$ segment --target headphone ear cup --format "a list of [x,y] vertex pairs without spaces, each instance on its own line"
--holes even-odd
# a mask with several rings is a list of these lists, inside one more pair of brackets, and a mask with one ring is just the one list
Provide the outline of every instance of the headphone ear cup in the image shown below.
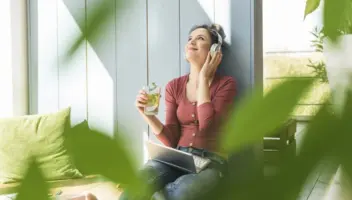
[[211,56],[213,56],[216,52],[220,51],[221,47],[221,45],[217,44],[213,44],[210,49]]
[[217,44],[213,44],[210,49],[210,50],[212,53],[216,51]]

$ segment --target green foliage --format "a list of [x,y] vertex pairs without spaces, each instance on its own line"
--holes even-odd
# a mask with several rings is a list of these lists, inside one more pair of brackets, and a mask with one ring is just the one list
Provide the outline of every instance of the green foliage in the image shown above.
[[[315,77],[319,78],[322,83],[327,83],[328,81],[327,75],[326,66],[324,61],[319,61],[313,62],[313,61],[309,59],[309,62],[307,66],[313,69],[313,74],[314,72]],[[324,29],[318,29],[316,26],[311,33],[314,37],[314,39],[310,42],[312,42],[312,46],[315,48],[316,52],[323,52],[324,47],[323,46],[325,37],[326,37],[324,33]]]
[[307,18],[305,17],[314,11],[318,8],[320,4],[320,0],[307,0],[306,3],[305,11],[304,14],[304,18]]
[[49,188],[45,181],[44,177],[43,176],[35,159],[33,159],[31,163],[30,162],[28,166],[29,166],[24,179],[18,191],[18,195],[16,196],[16,200],[45,200],[49,200]]
[[310,32],[314,37],[313,41],[312,39],[311,41],[312,45],[315,49],[316,52],[323,52],[323,46],[325,37],[324,30],[325,29],[321,28],[316,27]]
[[328,82],[326,67],[325,62],[321,61],[317,62],[312,62],[314,61],[309,60],[309,64],[307,66],[313,69],[314,73],[315,73],[315,77],[318,77],[320,80],[320,82],[324,83]]
[[[324,26],[324,32],[328,39],[336,43],[338,36],[344,34],[352,34],[352,0],[324,0],[323,15],[322,17]],[[305,9],[304,18],[315,11],[319,6],[321,0],[307,0]]]
[[[262,98],[262,91],[259,87],[253,94],[254,95],[243,99],[236,108],[236,110],[225,124],[223,132],[233,134],[226,134],[222,141],[222,147],[229,152],[236,151],[248,145],[262,140],[264,136],[273,133],[278,128],[287,120],[302,96],[309,88],[314,81],[310,79],[292,79],[284,82],[270,91]],[[256,126],[252,126],[253,122],[255,122]]]
[[[225,196],[229,199],[268,199],[272,200],[293,199],[297,198],[307,178],[311,174],[318,162],[327,156],[332,156],[334,162],[343,163],[351,177],[352,163],[350,157],[351,148],[349,143],[352,139],[350,120],[352,116],[352,96],[349,92],[347,103],[342,116],[336,116],[325,105],[321,108],[309,126],[302,143],[300,150],[297,156],[288,159],[282,164],[280,172],[264,180],[253,180],[249,183],[237,185],[226,185],[224,190],[217,196]],[[225,133],[221,139],[222,147],[230,152],[237,152],[249,145],[254,144],[262,140],[264,136],[269,135],[280,126],[287,119],[302,96],[311,86],[313,81],[309,79],[305,80],[292,79],[279,84],[263,97],[261,86],[255,88],[254,92],[244,98],[239,104],[224,125],[223,129]],[[134,193],[141,192],[144,185],[138,176],[137,169],[132,161],[130,154],[122,139],[115,134],[117,138],[113,139],[98,131],[89,131],[84,127],[80,126],[67,135],[67,147],[79,169],[85,173],[102,175],[112,181],[128,185]],[[39,169],[34,157],[28,171],[18,191],[17,200],[28,199],[47,200],[49,187]],[[117,6],[117,13],[122,7],[115,5],[115,1],[102,0],[100,4],[92,11],[90,23],[86,24],[82,35],[76,39],[67,55],[71,56],[85,40],[99,37],[104,31],[97,28],[113,14],[106,11],[111,6]],[[340,20],[346,15],[347,0],[325,0],[324,19],[327,36],[333,39],[337,36],[336,32],[341,26]],[[319,5],[318,1],[308,0],[305,16],[313,12]],[[116,1],[117,4],[123,1]]]
[[137,170],[132,160],[132,156],[126,148],[124,148],[124,144],[126,144],[122,138],[119,138],[117,133],[114,138],[107,137],[107,134],[94,130],[90,130],[86,121],[85,122],[73,128],[71,132],[73,133],[67,136],[67,148],[73,157],[73,158],[78,169],[85,174],[99,174],[113,181],[118,183],[132,185],[134,190],[137,191],[141,189],[137,174]]
[[[288,157],[282,165],[280,172],[263,180],[259,178],[243,185],[226,185],[218,195],[231,199],[238,197],[243,200],[260,199],[280,200],[285,199],[296,199],[309,175],[313,172],[318,163],[328,156],[332,157],[332,161],[345,164],[345,166],[352,166],[349,155],[352,127],[350,123],[352,112],[352,97],[351,92],[348,97],[348,103],[344,113],[341,117],[334,115],[327,106],[323,106],[308,127],[299,152],[296,157]],[[300,80],[292,79],[278,85],[263,97],[260,88],[256,88],[254,93],[249,95],[237,106],[237,110],[232,114],[223,127],[226,132],[221,140],[224,148],[232,152],[237,152],[249,145],[257,143],[265,136],[270,134],[286,120],[300,98],[312,85],[312,80]],[[123,140],[114,140],[97,131],[92,131],[88,133],[84,127],[80,126],[68,138],[68,148],[79,168],[88,173],[100,174],[117,183],[132,185],[131,190],[136,193],[140,191],[143,183],[139,180],[134,165],[131,161],[131,156],[123,144]],[[34,162],[20,188],[17,200],[26,199],[47,199],[48,187],[37,166]]]

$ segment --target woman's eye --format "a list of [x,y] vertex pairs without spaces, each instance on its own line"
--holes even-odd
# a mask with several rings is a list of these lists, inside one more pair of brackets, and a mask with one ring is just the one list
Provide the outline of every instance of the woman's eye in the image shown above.
[[199,37],[200,40],[204,40],[204,38],[203,37]]
[[193,38],[188,38],[188,42],[189,41]]

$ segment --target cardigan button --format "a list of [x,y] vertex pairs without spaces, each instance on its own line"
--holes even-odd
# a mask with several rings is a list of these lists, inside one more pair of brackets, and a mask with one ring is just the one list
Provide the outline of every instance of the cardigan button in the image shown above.
[[193,117],[191,118],[195,118],[195,114],[190,115]]
[[193,102],[192,105],[195,106],[196,104],[197,103]]
[[193,146],[193,143],[190,143],[189,146]]
[[193,133],[192,136],[195,137],[196,135],[196,133]]

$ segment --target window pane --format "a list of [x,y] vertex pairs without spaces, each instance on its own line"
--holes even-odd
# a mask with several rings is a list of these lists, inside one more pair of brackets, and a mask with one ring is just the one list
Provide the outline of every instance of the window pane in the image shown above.
[[304,20],[304,12],[306,0],[263,0],[263,19],[264,71],[264,92],[267,92],[277,84],[292,77],[309,78],[315,78],[314,86],[310,92],[300,100],[297,108],[293,114],[297,116],[309,116],[313,115],[329,96],[329,88],[328,84],[317,77],[318,72],[308,65],[319,65],[324,62],[322,53],[316,51],[316,46],[313,46],[312,40],[316,39],[312,32],[320,30],[321,26],[320,16],[321,12],[320,8],[315,12]]

